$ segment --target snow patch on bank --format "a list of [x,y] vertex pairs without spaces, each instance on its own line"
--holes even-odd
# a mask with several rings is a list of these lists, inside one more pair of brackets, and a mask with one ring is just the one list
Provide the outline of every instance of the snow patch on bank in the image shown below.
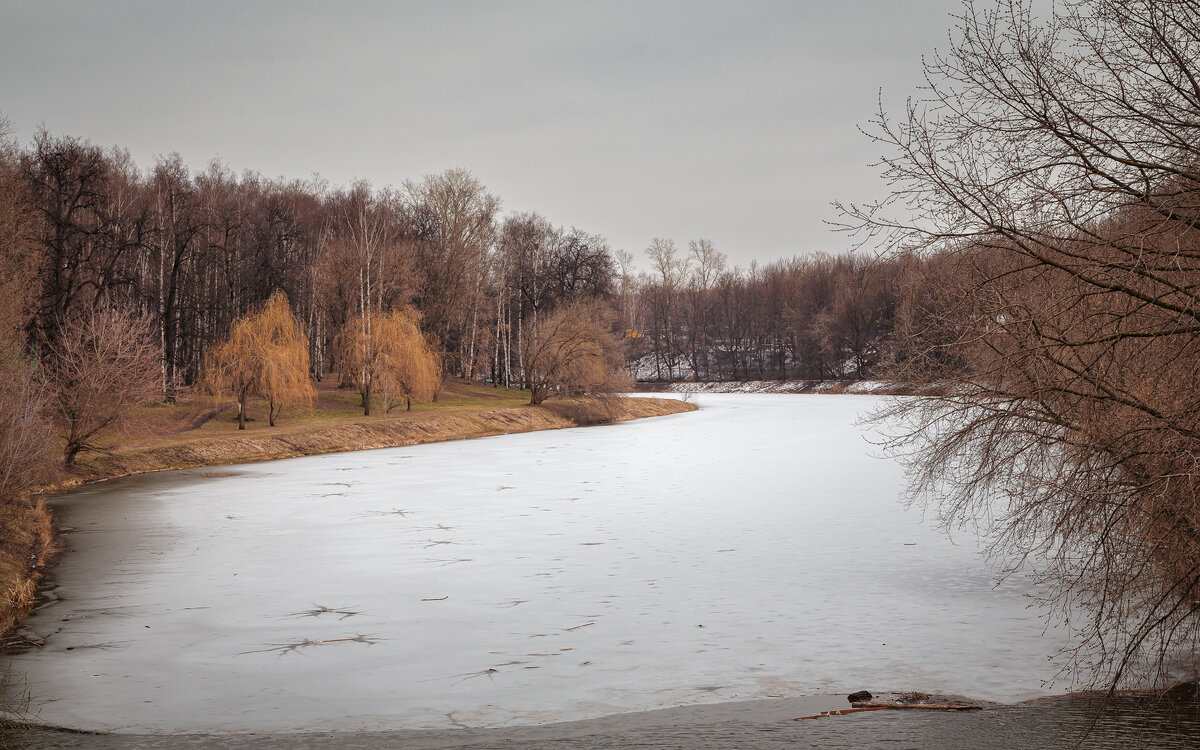
[[681,382],[664,384],[666,392],[679,393],[771,393],[786,394],[831,393],[872,394],[876,395],[909,393],[910,389],[903,384],[890,381],[872,380],[848,381],[813,380],[757,380],[751,381],[701,382]]

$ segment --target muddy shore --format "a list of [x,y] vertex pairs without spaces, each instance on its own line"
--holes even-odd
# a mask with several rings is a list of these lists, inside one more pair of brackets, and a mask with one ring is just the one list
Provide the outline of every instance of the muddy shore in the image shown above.
[[1111,750],[1195,748],[1200,742],[1200,708],[1194,703],[1149,703],[1126,698],[1102,713],[1088,696],[1061,696],[1012,705],[990,705],[979,711],[945,713],[902,711],[885,711],[795,722],[797,717],[849,705],[841,695],[721,703],[616,715],[566,723],[511,728],[337,733],[140,735],[81,733],[37,727],[0,736],[0,748],[15,750],[157,750],[166,748],[253,750],[377,750],[400,748],[408,750],[495,750],[518,747],[527,750],[561,750],[567,748],[737,748],[751,750],[786,748],[820,748],[824,750],[893,750],[904,747],[925,750],[1051,750],[1084,747]]

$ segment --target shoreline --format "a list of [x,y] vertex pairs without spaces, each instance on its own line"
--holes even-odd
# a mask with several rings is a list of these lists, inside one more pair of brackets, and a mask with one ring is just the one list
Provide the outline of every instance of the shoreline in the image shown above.
[[548,430],[595,426],[696,411],[697,406],[672,398],[619,397],[610,399],[551,402],[538,405],[471,407],[448,407],[420,412],[412,416],[347,419],[330,426],[306,424],[298,428],[275,428],[193,439],[166,446],[128,449],[94,457],[76,469],[74,475],[34,491],[36,495],[47,496],[90,484],[147,473],[220,466],[364,450],[372,450]]
[[[1076,747],[1079,736],[1068,731],[1092,732],[1112,717],[1093,693],[1083,692],[1037,698],[1012,704],[980,702],[981,711],[963,712],[889,711],[831,716],[803,722],[801,718],[850,707],[845,694],[767,698],[685,705],[540,724],[436,729],[365,729],[183,733],[118,733],[29,724],[14,731],[15,747],[75,750],[175,747],[254,750],[346,748],[368,750],[402,747],[414,750],[448,750],[452,748],[544,747],[753,748],[774,748],[784,745],[855,748],[894,747],[901,732],[909,739],[920,737],[922,747],[1060,747]],[[1118,726],[1121,711],[1170,711],[1169,704],[1128,703],[1115,707]],[[1050,719],[1054,736],[1044,736],[1037,733],[1039,722]],[[1009,733],[1019,726],[1024,741],[1011,746]],[[997,744],[970,744],[970,740],[995,739]]]
[[[646,730],[685,724],[692,727],[735,722],[759,724],[780,721],[790,722],[807,715],[851,707],[844,694],[819,694],[804,696],[763,698],[705,703],[621,712],[577,719],[505,726],[420,729],[311,729],[268,731],[229,730],[202,733],[188,732],[166,732],[142,733],[96,730],[30,723],[27,728],[54,733],[100,737],[148,737],[165,738],[206,737],[229,739],[251,736],[300,737],[324,736],[330,738],[371,735],[402,741],[405,748],[441,747],[441,742],[462,741],[518,741],[517,737],[528,739],[571,739],[593,735],[605,729]],[[988,703],[988,708],[1006,705]]]

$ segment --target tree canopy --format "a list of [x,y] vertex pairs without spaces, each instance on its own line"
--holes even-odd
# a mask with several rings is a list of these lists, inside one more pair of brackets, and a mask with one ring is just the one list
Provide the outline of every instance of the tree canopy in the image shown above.
[[341,366],[361,391],[364,414],[369,414],[372,398],[383,398],[385,412],[389,412],[403,402],[409,410],[413,400],[424,401],[432,400],[440,389],[442,374],[438,357],[421,331],[419,314],[410,307],[352,318],[343,328],[339,340]]
[[205,386],[212,392],[232,391],[239,403],[239,429],[245,429],[247,400],[253,394],[267,399],[269,424],[273,427],[281,410],[288,405],[310,404],[316,393],[310,380],[308,341],[302,326],[291,311],[286,294],[277,291],[264,305],[234,322],[229,339],[211,350],[204,378]]
[[559,309],[538,323],[530,333],[524,355],[532,404],[539,404],[552,395],[607,395],[628,386],[628,378],[624,376],[622,342],[611,333],[611,312],[597,303],[579,300]]

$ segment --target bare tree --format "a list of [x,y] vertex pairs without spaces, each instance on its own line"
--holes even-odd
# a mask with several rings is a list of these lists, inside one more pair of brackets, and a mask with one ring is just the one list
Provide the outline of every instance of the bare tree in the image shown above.
[[34,484],[45,475],[53,448],[51,431],[46,419],[46,394],[44,386],[36,376],[36,362],[24,345],[24,330],[33,313],[38,288],[29,281],[37,276],[39,220],[20,176],[17,147],[10,139],[7,120],[0,116],[0,503],[9,502],[20,491]]
[[710,377],[712,361],[710,356],[709,341],[711,316],[715,301],[712,292],[714,286],[725,269],[727,258],[724,253],[717,251],[710,239],[689,241],[689,254],[691,273],[688,279],[686,293],[688,303],[686,311],[688,352],[693,380],[700,380],[702,372],[705,380]]
[[30,366],[0,368],[0,483],[0,502],[7,502],[19,492],[32,486],[47,476],[50,469],[48,458],[53,452],[52,430],[46,419],[47,403],[46,387],[35,377]]
[[134,210],[124,202],[124,184],[129,176],[123,172],[122,155],[107,156],[102,149],[74,138],[53,138],[43,130],[36,135],[32,150],[22,155],[21,170],[26,189],[41,218],[38,225],[41,230],[39,261],[40,298],[32,332],[41,340],[52,341],[61,326],[94,305],[114,302],[106,297],[115,287],[126,286],[125,264],[129,255],[140,248],[146,222],[144,210]]
[[561,308],[541,321],[528,335],[524,359],[527,365],[532,404],[539,404],[552,395],[608,395],[629,386],[623,369],[621,341],[611,333],[611,311],[600,302],[580,300]]
[[62,325],[56,341],[47,346],[44,368],[51,412],[60,426],[64,444],[64,464],[71,465],[80,452],[102,449],[96,440],[105,430],[129,424],[136,407],[161,395],[159,372],[160,350],[151,332],[152,320],[124,308],[102,306]]
[[909,452],[919,489],[950,521],[983,520],[993,535],[998,553],[1019,558],[1040,574],[1076,629],[1075,674],[1117,685],[1132,673],[1165,681],[1180,658],[1194,674],[1200,667],[1200,398],[1200,174],[1200,4],[1186,0],[1091,0],[1066,3],[1039,17],[1025,1],[1011,0],[986,9],[967,2],[951,49],[927,62],[928,95],[894,119],[881,112],[872,132],[891,152],[882,165],[895,194],[880,205],[844,207],[849,227],[906,249],[952,256],[944,297],[910,295],[905,318],[915,339],[900,371],[914,380],[943,380],[942,393],[902,403],[890,416],[903,426],[895,447]]
[[[0,116],[0,344],[1,354],[19,358],[21,347],[17,344],[37,302],[39,264],[41,260],[39,239],[43,236],[42,219],[21,175],[19,150],[10,137],[8,121]],[[6,350],[16,348],[16,352]]]
[[201,227],[195,187],[187,168],[178,154],[160,159],[154,170],[153,177],[155,197],[155,237],[154,246],[157,263],[156,273],[158,310],[161,343],[163,352],[162,389],[168,402],[173,402],[178,384],[179,305],[182,288],[185,282],[184,269],[190,255],[194,253]]
[[[678,305],[680,289],[690,270],[690,257],[680,257],[674,241],[668,238],[654,237],[651,241],[646,253],[652,265],[653,286],[650,291],[652,322],[653,352],[658,379],[674,380],[678,350],[676,342]],[[665,365],[666,371],[665,378],[662,371]]]
[[466,169],[452,169],[437,175],[427,175],[421,182],[406,182],[405,187],[410,210],[418,219],[417,261],[424,275],[418,302],[424,311],[427,330],[437,337],[450,358],[446,364],[469,378],[473,373],[473,348],[478,336],[483,283],[486,275],[487,253],[493,241],[495,216],[501,205],[500,199],[487,191],[486,187]]

